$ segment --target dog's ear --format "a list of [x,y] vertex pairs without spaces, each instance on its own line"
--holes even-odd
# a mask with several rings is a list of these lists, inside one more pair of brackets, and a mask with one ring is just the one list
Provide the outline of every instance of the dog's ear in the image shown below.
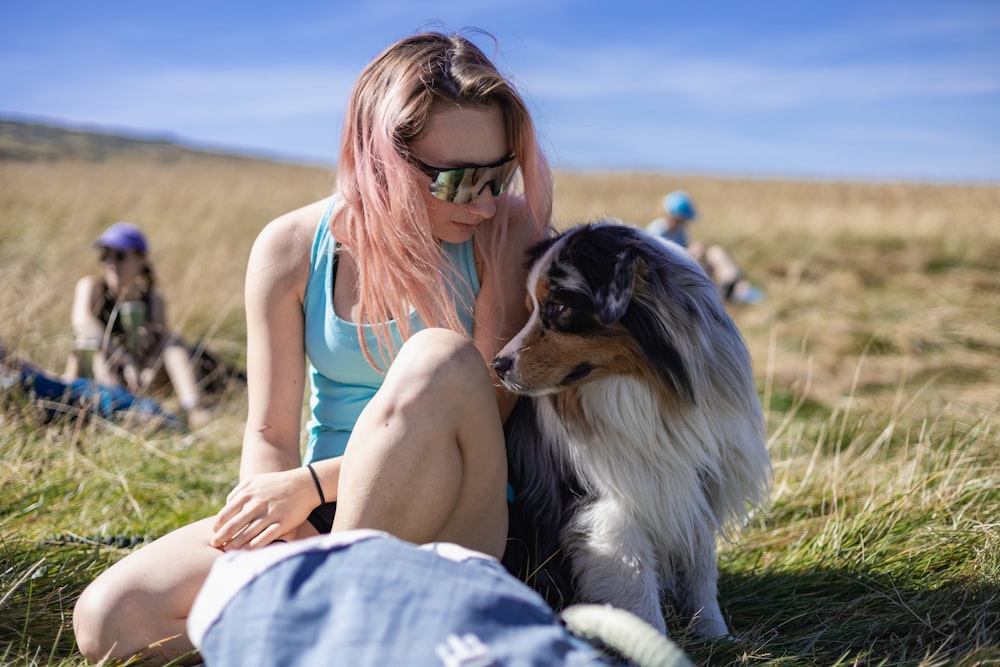
[[623,244],[618,250],[614,258],[611,279],[599,286],[595,292],[597,311],[597,315],[603,325],[608,325],[618,321],[624,316],[630,304],[635,281],[635,276],[640,255],[636,248],[631,244]]

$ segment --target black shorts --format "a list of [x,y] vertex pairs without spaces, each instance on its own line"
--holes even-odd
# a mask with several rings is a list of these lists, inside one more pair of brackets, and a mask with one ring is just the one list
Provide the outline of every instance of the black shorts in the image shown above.
[[321,534],[326,534],[331,532],[336,508],[336,502],[327,502],[314,509],[307,518],[308,522]]

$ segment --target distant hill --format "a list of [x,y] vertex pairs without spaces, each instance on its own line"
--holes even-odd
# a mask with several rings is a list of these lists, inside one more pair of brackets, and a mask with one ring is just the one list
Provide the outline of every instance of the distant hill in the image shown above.
[[184,158],[214,158],[223,157],[235,159],[260,160],[260,157],[193,148],[166,138],[140,137],[76,129],[38,123],[9,120],[0,118],[0,161],[16,161],[20,162],[53,161],[68,159],[96,162],[124,159],[133,159],[163,163],[172,163]]

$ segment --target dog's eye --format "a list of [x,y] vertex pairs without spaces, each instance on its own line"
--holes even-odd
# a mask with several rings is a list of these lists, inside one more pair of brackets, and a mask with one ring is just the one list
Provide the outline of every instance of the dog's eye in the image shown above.
[[548,300],[543,307],[543,317],[548,320],[553,320],[558,318],[566,312],[569,308],[564,304],[558,301]]

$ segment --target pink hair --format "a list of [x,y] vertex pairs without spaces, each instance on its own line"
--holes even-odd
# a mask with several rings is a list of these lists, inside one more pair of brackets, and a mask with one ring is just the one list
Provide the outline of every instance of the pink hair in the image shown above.
[[[341,203],[332,222],[332,234],[353,251],[358,270],[359,324],[373,324],[383,362],[393,354],[387,322],[395,320],[404,341],[410,336],[410,310],[414,307],[424,323],[463,332],[449,288],[460,279],[433,236],[422,192],[428,185],[410,161],[409,145],[423,133],[433,103],[442,100],[465,106],[499,105],[505,117],[509,146],[518,158],[525,205],[512,212],[508,194],[498,198],[495,217],[478,228],[476,240],[489,276],[501,270],[500,251],[506,241],[506,223],[510,214],[524,215],[539,232],[549,223],[552,205],[552,175],[538,144],[533,123],[521,96],[477,46],[463,36],[426,33],[406,38],[389,47],[366,67],[355,84],[346,111],[337,180]],[[366,357],[375,366],[363,336],[359,337]]]

